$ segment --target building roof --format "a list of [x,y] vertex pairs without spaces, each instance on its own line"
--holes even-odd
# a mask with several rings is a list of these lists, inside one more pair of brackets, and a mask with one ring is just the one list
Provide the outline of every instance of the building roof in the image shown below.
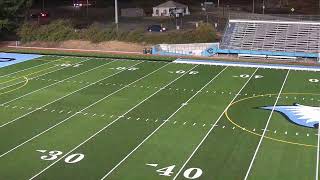
[[157,6],[155,7],[160,8],[185,8],[189,6],[176,2],[172,1],[168,1],[164,3]]

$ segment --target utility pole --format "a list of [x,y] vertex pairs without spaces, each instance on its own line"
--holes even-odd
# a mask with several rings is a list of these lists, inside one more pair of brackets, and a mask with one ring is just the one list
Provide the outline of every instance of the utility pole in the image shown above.
[[86,15],[88,19],[89,10],[88,7],[89,9],[89,0],[87,0],[86,11]]
[[119,21],[118,18],[118,0],[115,0],[115,22],[117,30],[118,32],[118,25]]
[[262,6],[263,10],[263,14],[265,14],[265,0],[263,0]]
[[252,13],[255,13],[255,0],[253,0],[252,9]]
[[44,11],[44,6],[45,8],[44,1],[44,0],[42,0],[42,11]]

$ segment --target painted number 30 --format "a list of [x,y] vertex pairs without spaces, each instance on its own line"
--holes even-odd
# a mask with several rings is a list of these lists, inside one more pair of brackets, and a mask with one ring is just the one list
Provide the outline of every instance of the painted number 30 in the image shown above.
[[[71,164],[76,163],[80,161],[85,157],[84,154],[76,153],[74,154],[68,155],[64,160],[65,163]],[[63,152],[59,151],[49,151],[47,154],[40,157],[42,160],[51,161],[52,161],[58,158],[62,155],[63,155]],[[38,152],[45,153],[48,151],[46,150],[37,150]]]

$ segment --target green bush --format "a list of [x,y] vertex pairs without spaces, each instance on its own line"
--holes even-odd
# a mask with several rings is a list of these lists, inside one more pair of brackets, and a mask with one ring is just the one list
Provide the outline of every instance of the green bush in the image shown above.
[[36,23],[26,23],[22,25],[18,32],[18,34],[20,37],[22,42],[39,41],[45,41],[56,42],[79,38],[79,37],[72,26],[71,22],[67,20],[58,20],[46,25],[39,25]]
[[100,24],[96,23],[93,24],[86,29],[76,32],[70,21],[66,20],[58,20],[46,25],[39,25],[35,23],[27,23],[21,26],[19,33],[22,42],[39,41],[43,41],[56,42],[74,39],[78,39],[90,41],[94,43],[97,43],[105,41],[116,40],[130,42],[153,44],[166,43],[202,43],[211,42],[215,41],[216,36],[215,35],[216,33],[212,25],[208,24],[200,24],[198,28],[194,30],[184,31],[176,31],[165,33],[148,33],[143,30],[125,31],[117,31],[115,26],[110,27],[108,28]]

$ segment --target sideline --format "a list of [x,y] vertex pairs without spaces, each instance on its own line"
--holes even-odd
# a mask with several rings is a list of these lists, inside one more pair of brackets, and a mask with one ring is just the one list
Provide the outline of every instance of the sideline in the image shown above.
[[310,71],[319,72],[320,70],[320,66],[311,66],[295,65],[275,64],[260,63],[244,62],[232,62],[213,60],[202,60],[184,59],[180,59],[180,58],[172,62],[174,63],[191,64],[214,65],[222,66],[239,67],[257,68],[264,69],[262,68],[272,69],[291,70]]

